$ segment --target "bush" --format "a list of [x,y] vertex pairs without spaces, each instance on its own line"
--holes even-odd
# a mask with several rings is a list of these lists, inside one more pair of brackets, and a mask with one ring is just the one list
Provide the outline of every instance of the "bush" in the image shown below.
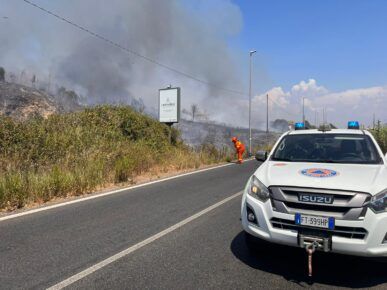
[[384,153],[385,155],[387,152],[387,126],[385,125],[383,126],[379,120],[374,130],[371,131],[373,134],[379,145]]
[[135,160],[129,156],[125,156],[120,158],[116,160],[115,165],[115,182],[125,182],[129,180],[129,178],[133,178],[135,166]]
[[22,208],[26,203],[37,202],[44,202],[56,197],[62,197],[84,194],[111,183],[132,182],[135,177],[144,173],[151,171],[155,174],[172,170],[182,170],[225,160],[227,153],[223,150],[217,150],[212,144],[207,144],[196,150],[191,149],[183,144],[178,131],[137,112],[128,107],[100,106],[78,112],[51,116],[46,119],[36,117],[23,122],[17,122],[7,117],[0,117],[0,208]]

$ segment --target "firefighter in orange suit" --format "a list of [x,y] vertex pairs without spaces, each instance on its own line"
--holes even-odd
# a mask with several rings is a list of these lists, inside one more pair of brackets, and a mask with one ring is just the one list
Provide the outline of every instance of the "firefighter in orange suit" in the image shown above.
[[238,163],[240,163],[240,165],[243,161],[243,154],[245,151],[245,145],[235,137],[233,137],[232,140],[236,149],[236,152],[238,156]]

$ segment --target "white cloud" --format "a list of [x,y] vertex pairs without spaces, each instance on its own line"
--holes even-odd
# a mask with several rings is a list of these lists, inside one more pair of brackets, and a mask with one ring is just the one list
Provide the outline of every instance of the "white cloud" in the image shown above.
[[331,105],[339,103],[350,106],[355,107],[359,105],[362,101],[366,100],[379,103],[383,103],[383,99],[386,99],[387,95],[387,87],[372,87],[368,88],[364,88],[347,90],[342,92],[332,93],[327,94],[322,96],[315,101],[321,104]]
[[260,120],[264,122],[266,103],[266,94],[269,94],[272,105],[270,108],[271,119],[282,118],[296,121],[302,119],[302,98],[305,97],[306,116],[313,124],[315,121],[315,116],[319,115],[321,120],[323,107],[327,109],[328,115],[328,121],[340,126],[345,126],[348,120],[355,119],[366,125],[370,125],[372,121],[374,112],[378,120],[379,119],[387,123],[387,86],[381,86],[353,89],[337,92],[330,91],[323,86],[318,85],[316,80],[310,79],[307,81],[303,81],[293,86],[289,91],[285,91],[282,87],[275,87],[271,89],[264,94],[254,97],[253,102],[253,110],[256,116],[261,116]]
[[299,95],[297,94],[302,94],[303,96],[314,95],[324,94],[328,92],[326,88],[322,86],[318,86],[316,80],[314,79],[310,79],[306,82],[302,81],[298,84],[294,85],[291,90],[292,94]]
[[267,93],[270,97],[271,102],[269,102],[270,108],[272,108],[275,104],[283,108],[290,104],[289,103],[289,97],[292,95],[288,92],[286,92],[280,87],[274,87],[268,91],[264,94],[256,96],[252,99],[253,104],[258,104],[256,105],[262,104],[266,104]]

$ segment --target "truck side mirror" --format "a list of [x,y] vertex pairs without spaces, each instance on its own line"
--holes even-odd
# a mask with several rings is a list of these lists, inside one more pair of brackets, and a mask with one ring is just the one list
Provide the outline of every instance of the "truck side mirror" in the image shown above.
[[256,160],[262,162],[266,161],[266,160],[268,156],[268,152],[264,151],[257,151],[255,156]]

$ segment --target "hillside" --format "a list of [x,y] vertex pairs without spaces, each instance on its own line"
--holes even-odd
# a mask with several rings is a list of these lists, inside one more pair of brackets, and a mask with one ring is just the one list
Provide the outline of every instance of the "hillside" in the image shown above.
[[[75,92],[60,88],[56,95],[48,94],[44,91],[14,83],[4,82],[0,82],[0,115],[8,116],[16,120],[23,121],[35,116],[40,116],[44,118],[56,113],[61,113],[77,111],[83,108],[78,102],[77,96]],[[205,144],[210,144],[214,145],[219,149],[227,148],[232,149],[232,144],[230,140],[232,136],[236,136],[242,140],[245,144],[248,144],[248,129],[244,128],[240,128],[209,122],[194,122],[186,120],[182,120],[179,124],[174,125],[181,133],[182,140],[188,145],[197,148]],[[267,137],[265,132],[256,130],[252,130],[253,149],[267,145]],[[269,135],[269,143],[276,139],[279,135],[274,133]]]
[[20,120],[28,119],[29,117],[38,115],[44,117],[60,112],[61,108],[56,104],[51,96],[39,90],[17,84],[5,82],[0,82],[0,110],[1,114]]
[[56,198],[87,193],[99,188],[117,183],[136,182],[136,178],[148,173],[154,178],[166,172],[197,168],[205,164],[217,163],[226,160],[227,152],[218,150],[212,146],[206,146],[198,150],[193,150],[180,140],[178,131],[158,122],[151,118],[135,111],[129,107],[99,106],[78,112],[50,115],[46,118],[31,118],[22,122],[0,115],[0,208],[18,208],[30,203],[43,202]]
[[[122,183],[134,183],[145,175],[155,178],[165,173],[197,168],[203,165],[229,161],[234,158],[231,136],[236,136],[248,145],[248,130],[213,123],[193,122],[183,120],[171,129],[151,117],[141,113],[128,106],[102,106],[83,108],[77,102],[77,96],[74,92],[61,88],[55,97],[40,90],[9,82],[0,82],[0,209],[14,209],[33,203],[41,203],[57,198],[88,193],[100,188]],[[267,138],[264,132],[253,130],[253,145],[255,149],[267,145]],[[273,140],[278,134],[271,134],[268,141]]]
[[[247,145],[249,144],[249,130],[246,128],[238,128],[220,124],[204,122],[195,122],[184,120],[180,120],[182,121],[174,126],[181,132],[183,141],[193,147],[198,147],[204,144],[212,144],[218,148],[225,148],[233,149],[233,145],[230,139],[234,136],[238,137],[241,141]],[[278,137],[280,133],[270,132],[267,136],[266,132],[256,130],[252,130],[252,145],[253,149],[261,148],[273,143]]]
[[57,95],[51,95],[41,90],[14,83],[0,81],[0,114],[11,117],[17,120],[26,120],[31,117],[38,116],[46,118],[53,114],[79,110],[81,107],[78,102],[73,96],[74,92],[70,91],[66,91],[63,87],[59,90]]

